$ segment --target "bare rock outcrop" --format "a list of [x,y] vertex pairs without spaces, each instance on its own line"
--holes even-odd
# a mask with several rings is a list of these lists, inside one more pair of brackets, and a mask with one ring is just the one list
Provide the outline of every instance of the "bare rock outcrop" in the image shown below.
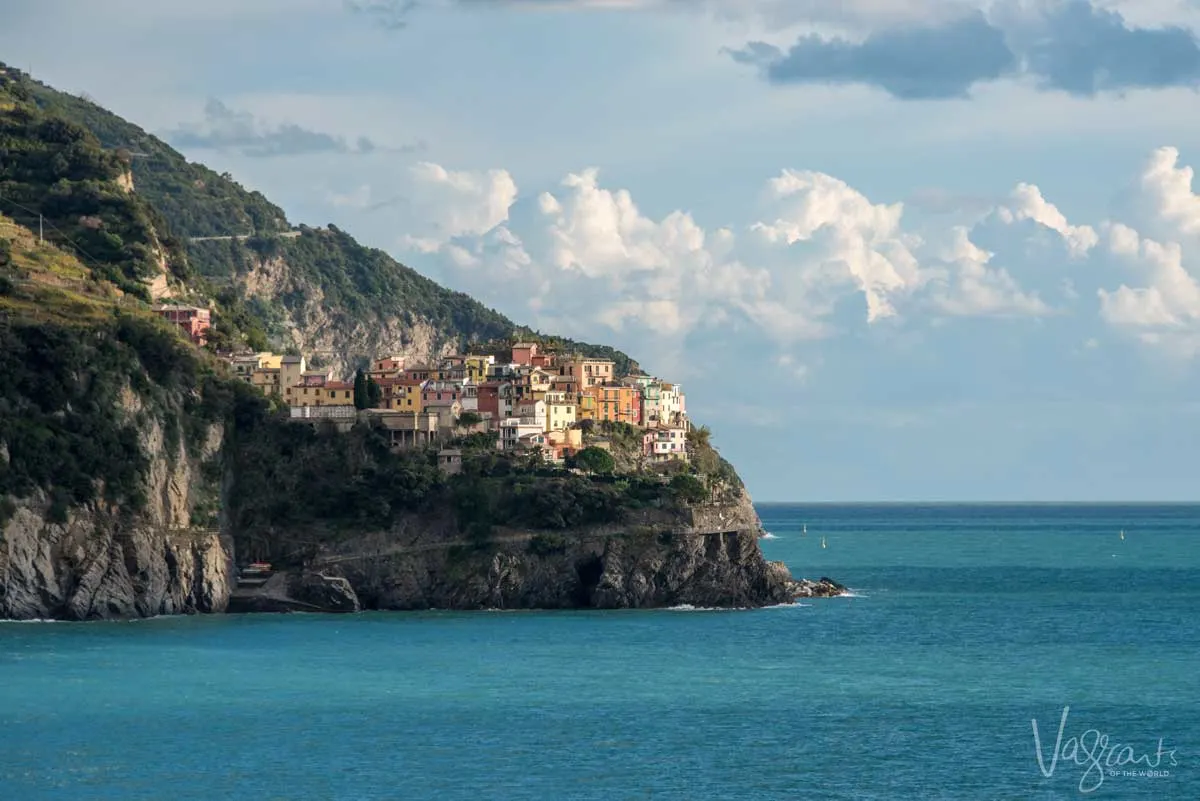
[[123,402],[131,420],[138,420],[140,442],[149,462],[144,481],[145,508],[132,513],[98,501],[62,511],[41,491],[19,500],[8,499],[8,514],[0,520],[0,619],[91,619],[146,617],[159,615],[225,611],[231,590],[232,545],[214,529],[193,526],[190,513],[197,493],[205,490],[199,464],[220,448],[221,426],[212,426],[199,454],[190,456],[179,439],[166,438],[160,419],[146,412],[136,395],[126,392]]

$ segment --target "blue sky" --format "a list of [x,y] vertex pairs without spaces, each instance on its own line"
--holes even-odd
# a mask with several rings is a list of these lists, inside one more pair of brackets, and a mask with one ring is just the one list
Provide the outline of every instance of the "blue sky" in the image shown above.
[[999,0],[853,0],[836,4],[806,0],[510,0],[216,0],[192,2],[9,0],[0,34],[0,58],[68,91],[85,92],[203,162],[265,192],[299,222],[338,225],[419,270],[537,327],[625,348],[650,371],[684,382],[690,407],[761,500],[1197,500],[1200,490],[1193,465],[1200,448],[1200,200],[1192,186],[1191,165],[1200,164],[1200,6],[1191,0]]

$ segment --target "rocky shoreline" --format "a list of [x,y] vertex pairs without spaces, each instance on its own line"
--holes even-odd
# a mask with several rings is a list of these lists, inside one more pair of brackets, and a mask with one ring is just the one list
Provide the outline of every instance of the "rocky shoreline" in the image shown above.
[[[332,613],[354,613],[368,609],[425,610],[567,609],[668,608],[676,606],[698,606],[712,608],[748,608],[795,603],[801,599],[830,598],[848,594],[846,587],[827,577],[816,580],[785,578],[783,592],[770,598],[776,603],[728,603],[718,599],[705,599],[685,592],[673,598],[656,598],[654,603],[638,604],[635,599],[616,594],[602,594],[588,604],[559,603],[552,598],[544,605],[533,606],[507,603],[493,592],[471,598],[442,596],[442,600],[426,597],[418,601],[411,598],[383,606],[364,604],[353,584],[343,576],[313,571],[286,571],[275,574],[265,585],[253,589],[233,591],[226,611],[233,614],[307,612]],[[770,570],[780,573],[788,572],[783,563],[767,563]]]
[[[17,502],[0,526],[0,619],[92,620],[232,612],[353,612],[361,610],[596,609],[647,609],[688,605],[707,608],[757,608],[845,594],[847,589],[831,579],[795,579],[784,563],[766,561],[759,546],[761,523],[746,493],[727,503],[674,510],[648,509],[630,513],[618,524],[549,532],[497,529],[489,542],[469,542],[446,510],[411,516],[388,530],[352,532],[317,529],[285,532],[291,541],[319,543],[316,551],[276,566],[278,573],[254,587],[238,587],[238,534],[227,519],[215,529],[195,528],[189,515],[198,482],[198,458],[189,459],[154,426],[144,434],[151,459],[147,510],[132,517],[98,503],[72,508],[63,520],[52,515],[50,498],[40,492]],[[220,431],[211,432],[203,456],[217,451]]]

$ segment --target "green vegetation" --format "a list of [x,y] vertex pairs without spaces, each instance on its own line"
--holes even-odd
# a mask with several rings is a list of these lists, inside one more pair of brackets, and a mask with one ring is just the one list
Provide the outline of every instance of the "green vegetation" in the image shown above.
[[615,462],[611,454],[602,448],[592,446],[583,449],[572,458],[573,466],[592,473],[611,474],[615,469]]
[[[262,196],[185,159],[164,143],[86,100],[58,92],[0,64],[0,444],[0,520],[13,513],[13,499],[45,491],[59,520],[75,505],[102,502],[130,515],[144,509],[149,455],[141,443],[150,425],[161,424],[168,454],[181,441],[190,457],[197,457],[213,423],[226,423],[223,455],[202,466],[207,490],[196,494],[195,520],[229,519],[241,555],[278,561],[306,558],[318,537],[390,527],[408,513],[453,511],[460,530],[477,548],[487,548],[497,526],[549,531],[620,522],[633,510],[699,502],[713,491],[741,485],[733,471],[711,446],[706,428],[688,437],[693,466],[643,470],[640,430],[620,423],[584,424],[586,440],[602,436],[610,449],[588,447],[574,459],[590,476],[547,466],[535,457],[498,454],[494,434],[469,433],[451,442],[464,450],[464,472],[449,479],[438,470],[434,451],[392,452],[383,433],[361,425],[347,434],[287,423],[269,402],[147,310],[147,281],[166,271],[180,299],[214,306],[212,348],[278,348],[286,324],[300,324],[315,289],[335,328],[390,323],[433,326],[436,348],[453,341],[478,352],[504,353],[518,340],[539,342],[545,350],[612,359],[618,375],[640,372],[637,363],[622,352],[524,329],[461,293],[451,292],[333,227],[291,229],[283,213]],[[278,259],[289,272],[276,297],[248,297],[239,282],[253,269]],[[354,391],[357,408],[377,406],[381,389],[361,372]],[[532,553],[559,553],[567,544],[560,534],[542,534],[529,544]],[[477,424],[480,416],[468,411],[457,420],[461,430]],[[247,238],[188,242],[189,237],[236,235]],[[46,243],[29,232],[42,214]],[[216,490],[228,477],[230,490],[223,499]]]
[[228,505],[239,547],[256,558],[283,560],[295,555],[303,534],[316,528],[330,533],[389,527],[403,513],[428,509],[441,495],[443,480],[431,451],[392,452],[384,435],[364,425],[345,433],[292,424],[268,413],[265,405],[249,410],[237,426],[230,458],[234,479]]
[[702,502],[709,497],[709,492],[704,483],[692,474],[682,473],[673,477],[669,483],[670,491],[677,501],[686,504],[694,504]]
[[[301,226],[299,237],[276,241],[279,255],[289,264],[293,276],[304,282],[321,288],[326,306],[348,319],[374,316],[385,319],[398,318],[408,326],[423,321],[432,325],[448,338],[470,342],[489,338],[512,329],[511,321],[462,293],[450,291],[397,262],[381,250],[364,247],[338,228],[315,229]],[[301,310],[303,299],[298,295],[284,295],[281,300],[284,306],[296,314]]]
[[691,463],[698,472],[708,478],[710,484],[719,488],[723,487],[730,492],[740,492],[745,486],[731,463],[725,460],[711,444],[711,432],[707,426],[701,426],[688,433],[687,437]]
[[157,413],[166,424],[168,444],[181,435],[192,454],[197,453],[210,423],[224,421],[240,394],[254,391],[248,387],[219,378],[200,354],[186,346],[172,329],[154,319],[115,311],[107,320],[72,326],[56,322],[34,322],[18,318],[0,333],[0,439],[8,459],[0,459],[0,496],[26,497],[40,488],[51,496],[53,517],[64,519],[68,507],[103,499],[129,514],[143,509],[146,500],[142,487],[149,461],[139,442],[136,413],[122,403],[122,393],[130,387],[145,411]]
[[[251,347],[261,348],[273,333],[282,311],[298,312],[302,306],[302,293],[294,291],[266,303],[251,300],[227,284],[265,260],[284,259],[296,279],[323,291],[325,307],[348,323],[372,317],[383,320],[399,318],[404,324],[429,323],[447,340],[478,341],[500,338],[516,329],[512,321],[463,294],[448,290],[375,249],[365,248],[334,226],[322,230],[301,226],[299,237],[278,236],[292,229],[283,212],[258,192],[248,191],[231,178],[189,161],[163,141],[84,98],[60,92],[0,64],[12,92],[21,94],[23,106],[76,132],[88,131],[88,153],[105,163],[109,181],[131,169],[136,194],[123,196],[144,207],[156,209],[156,229],[171,232],[169,261],[174,272],[213,280],[213,285],[192,284],[202,295],[211,297],[221,287],[217,340],[220,345],[239,343],[243,335]],[[190,242],[191,237],[248,237]],[[0,163],[6,160],[0,143]]]
[[601,523],[612,523],[620,520],[629,500],[616,486],[572,475],[540,475],[528,472],[515,472],[502,476],[493,476],[464,473],[451,479],[451,498],[461,530],[468,535],[489,532],[493,525],[538,529],[564,529]]
[[[199,164],[190,163],[180,154],[159,139],[87,99],[60,92],[7,68],[10,75],[15,73],[34,102],[48,113],[67,119],[89,130],[105,149],[131,159],[136,192],[160,211],[173,231],[182,238],[280,232],[289,228],[284,212],[258,192],[246,190],[227,174],[221,175]],[[202,249],[191,249],[190,254],[198,265],[210,261]],[[218,254],[211,261],[219,263],[225,260]],[[225,246],[228,242],[211,243]]]
[[118,153],[104,150],[88,130],[67,120],[44,112],[35,102],[27,84],[0,65],[0,106],[5,107],[0,122],[0,211],[22,223],[36,227],[41,222],[46,238],[80,257],[103,278],[137,296],[147,297],[142,281],[160,273],[160,257],[172,269],[184,272],[187,266],[179,242],[168,237],[159,240],[155,230],[166,230],[163,220],[155,209],[118,183],[129,170],[128,160]]
[[478,413],[470,411],[466,411],[461,414],[456,421],[459,428],[469,428],[478,425],[483,421],[483,417]]

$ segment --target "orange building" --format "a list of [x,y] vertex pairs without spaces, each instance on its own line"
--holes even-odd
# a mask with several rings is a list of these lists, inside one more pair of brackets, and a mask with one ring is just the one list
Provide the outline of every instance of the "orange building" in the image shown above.
[[615,367],[615,363],[610,360],[578,357],[574,357],[560,361],[557,372],[559,377],[568,377],[574,379],[581,390],[590,387],[607,383],[613,380]]
[[[640,396],[636,388],[620,385],[597,385],[585,389],[581,394],[581,411],[583,407],[583,398],[593,397],[595,406],[594,419],[604,421],[620,422],[635,425],[640,425],[641,409]],[[589,419],[585,415],[580,419]]]

